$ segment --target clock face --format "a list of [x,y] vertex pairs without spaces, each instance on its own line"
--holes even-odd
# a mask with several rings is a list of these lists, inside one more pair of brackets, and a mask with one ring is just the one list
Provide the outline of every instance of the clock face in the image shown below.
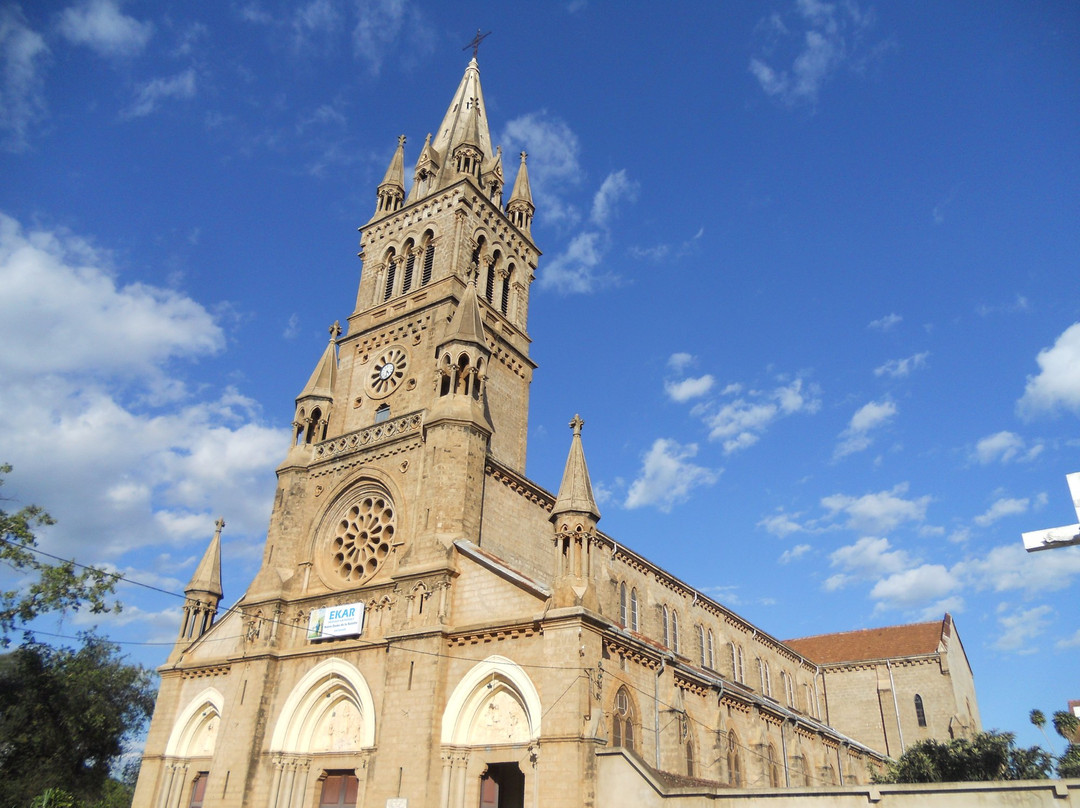
[[405,379],[408,367],[408,355],[403,347],[396,345],[384,349],[374,360],[367,375],[367,389],[370,396],[376,399],[383,398],[393,393]]

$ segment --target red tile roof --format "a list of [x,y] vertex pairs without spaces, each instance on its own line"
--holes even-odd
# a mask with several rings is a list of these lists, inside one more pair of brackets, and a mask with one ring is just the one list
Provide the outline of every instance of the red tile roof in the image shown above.
[[825,664],[924,655],[936,652],[941,641],[951,634],[951,616],[947,614],[942,621],[897,626],[821,635],[784,641],[786,645],[805,657],[819,664]]

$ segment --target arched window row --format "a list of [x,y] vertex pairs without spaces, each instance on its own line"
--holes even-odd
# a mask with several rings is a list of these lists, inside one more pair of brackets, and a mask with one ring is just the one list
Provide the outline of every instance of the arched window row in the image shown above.
[[455,361],[449,352],[443,354],[438,371],[439,397],[454,394],[467,395],[478,401],[481,396],[484,378],[484,359],[479,357],[473,360],[468,353],[462,352]]
[[477,236],[471,258],[471,264],[477,274],[477,288],[482,297],[493,307],[497,306],[503,316],[510,316],[511,295],[516,273],[516,266],[514,262],[505,258],[501,250],[495,248],[489,255],[487,238],[482,234]]
[[294,425],[294,444],[297,445],[317,443],[325,439],[328,423],[320,407],[316,406],[308,413],[305,406],[298,409]]
[[432,279],[435,254],[435,236],[433,231],[427,230],[418,243],[411,238],[405,241],[399,254],[396,248],[391,247],[386,251],[383,262],[384,268],[382,299],[383,303],[396,295],[404,294],[429,284]]

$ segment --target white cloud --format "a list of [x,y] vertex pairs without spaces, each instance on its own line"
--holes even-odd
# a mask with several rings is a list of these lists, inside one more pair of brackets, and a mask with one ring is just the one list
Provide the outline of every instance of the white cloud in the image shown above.
[[[795,521],[794,517],[782,512],[764,518],[757,523],[757,526],[763,528],[768,532],[781,538],[785,537],[793,533],[807,530],[804,526]],[[799,513],[793,516],[799,516]]]
[[[957,577],[943,566],[935,564],[924,564],[918,567],[893,574],[877,582],[870,592],[870,597],[878,602],[875,609],[880,611],[886,609],[908,610],[926,606],[931,601],[939,601],[955,592],[961,585]],[[934,612],[938,612],[938,607],[934,606]]]
[[630,486],[624,506],[631,509],[648,505],[653,505],[663,512],[669,512],[673,506],[686,500],[694,488],[715,483],[720,472],[689,462],[698,454],[697,444],[681,444],[669,439],[657,439],[644,457],[641,471],[637,479]]
[[898,411],[896,405],[890,401],[869,402],[858,410],[852,417],[847,428],[840,436],[841,440],[834,452],[834,458],[840,458],[853,453],[864,450],[872,444],[873,440],[868,432],[887,423]]
[[540,288],[565,294],[572,293],[589,293],[618,283],[618,279],[614,276],[598,269],[606,252],[607,246],[605,236],[599,232],[587,231],[575,236],[564,251],[546,263],[540,273],[538,283]]
[[897,325],[903,320],[902,316],[891,312],[890,314],[876,320],[872,321],[868,324],[869,328],[882,331],[889,331]]
[[10,4],[0,9],[0,148],[13,152],[20,152],[28,148],[31,131],[45,116],[42,70],[50,51],[42,36],[30,28],[20,8]]
[[735,396],[729,401],[717,400],[695,407],[694,412],[702,418],[709,430],[709,439],[722,441],[725,453],[729,454],[755,444],[774,421],[780,418],[801,412],[816,413],[820,407],[819,390],[813,385],[806,385],[800,377],[769,390],[752,390],[744,392],[741,385],[728,385],[720,396]]
[[40,535],[45,548],[94,563],[118,557],[131,549],[192,540],[205,547],[217,515],[223,514],[239,534],[262,535],[274,488],[273,467],[287,449],[288,431],[260,425],[257,404],[234,390],[203,390],[195,398],[175,371],[181,362],[221,351],[225,337],[212,316],[199,303],[173,290],[118,282],[106,254],[69,232],[24,231],[16,220],[0,215],[0,342],[20,349],[0,352],[0,418],[20,426],[6,435],[4,453],[15,468],[11,480],[25,500],[42,504],[59,520]]
[[994,643],[994,647],[999,650],[1020,653],[1033,653],[1036,649],[1030,646],[1031,641],[1044,633],[1050,622],[1048,618],[1053,612],[1051,607],[1044,605],[1016,611],[1008,614],[1004,613],[1006,605],[1002,603],[1003,608],[999,609],[998,623],[1003,631]]
[[713,376],[708,374],[695,378],[687,378],[680,381],[666,381],[664,386],[667,394],[672,400],[681,403],[703,396],[711,390],[715,382]]
[[779,563],[786,564],[798,559],[807,553],[812,549],[810,544],[799,544],[792,548],[783,552],[779,558]]
[[630,179],[626,170],[622,169],[607,176],[594,196],[590,220],[598,226],[607,227],[611,220],[615,216],[617,203],[625,199],[631,201],[637,200],[638,183]]
[[1027,554],[1018,538],[1015,542],[994,548],[980,558],[972,558],[961,562],[952,569],[977,590],[991,590],[996,592],[1019,591],[1030,597],[1041,595],[1066,588],[1080,572],[1080,547],[1069,547]]
[[193,98],[196,93],[196,75],[193,68],[189,68],[169,78],[157,78],[143,84],[138,89],[135,100],[131,106],[125,111],[124,116],[128,118],[143,117],[155,112],[161,101],[175,99],[186,99]]
[[1000,498],[992,504],[986,512],[974,518],[973,522],[982,527],[986,527],[1003,518],[1027,513],[1031,502],[1028,498]]
[[688,353],[682,352],[678,352],[671,355],[668,360],[667,364],[670,369],[677,373],[682,373],[685,369],[696,361],[695,357]]
[[905,378],[913,371],[925,367],[929,352],[923,352],[901,359],[890,360],[873,370],[875,376],[888,376],[894,378]]
[[[404,0],[356,0],[355,4],[358,20],[352,34],[354,53],[360,58],[367,62],[370,74],[378,76],[384,63],[396,46],[404,54],[426,54],[430,52],[435,40],[435,34],[430,24],[418,8]],[[402,56],[406,62],[409,56]]]
[[115,0],[83,0],[77,4],[66,9],[61,14],[58,27],[60,34],[73,44],[85,45],[104,57],[128,57],[136,55],[144,49],[153,34],[154,26],[149,22],[141,22],[123,13]]
[[580,164],[580,145],[578,137],[564,121],[548,114],[545,109],[513,119],[507,123],[499,138],[508,154],[526,151],[529,155],[529,174],[530,184],[539,217],[548,222],[574,222],[578,216],[577,210],[562,197],[566,190],[579,184],[583,173]]
[[1061,639],[1055,644],[1055,648],[1062,649],[1080,647],[1080,628],[1074,634],[1067,638]]
[[829,511],[828,518],[834,518],[841,513],[847,516],[846,528],[862,532],[885,533],[906,522],[920,523],[925,520],[927,507],[931,501],[930,495],[914,499],[903,498],[910,486],[905,481],[890,490],[867,494],[859,497],[837,494],[823,498],[820,503]]
[[1045,413],[1053,413],[1061,409],[1068,409],[1080,415],[1080,321],[1067,328],[1057,339],[1052,347],[1041,350],[1035,359],[1041,370],[1036,376],[1028,376],[1025,391],[1017,406],[1021,416],[1030,417]]
[[762,58],[751,58],[749,69],[765,93],[790,106],[815,105],[820,90],[842,64],[851,58],[863,33],[872,23],[872,16],[862,13],[854,3],[823,3],[816,0],[797,0],[787,22],[776,12],[761,22],[760,26],[773,40],[772,49],[782,40],[795,46],[797,51],[789,69],[774,69]]
[[1043,450],[1045,446],[1039,442],[1028,448],[1022,437],[1012,432],[1006,431],[1001,431],[978,440],[971,458],[984,465],[994,462],[1008,463],[1012,461],[1025,462],[1035,459]]
[[901,572],[913,562],[905,550],[893,550],[888,538],[868,537],[859,538],[854,544],[839,548],[830,554],[830,562],[832,566],[840,567],[846,572],[865,578],[871,578]]

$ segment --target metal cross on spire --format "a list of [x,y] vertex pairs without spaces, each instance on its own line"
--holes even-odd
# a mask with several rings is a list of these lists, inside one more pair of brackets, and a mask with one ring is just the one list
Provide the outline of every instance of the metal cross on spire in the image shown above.
[[481,33],[481,29],[478,28],[475,36],[472,41],[462,48],[467,51],[471,47],[473,50],[473,60],[477,59],[479,45],[483,40],[493,32],[490,31],[486,33]]

